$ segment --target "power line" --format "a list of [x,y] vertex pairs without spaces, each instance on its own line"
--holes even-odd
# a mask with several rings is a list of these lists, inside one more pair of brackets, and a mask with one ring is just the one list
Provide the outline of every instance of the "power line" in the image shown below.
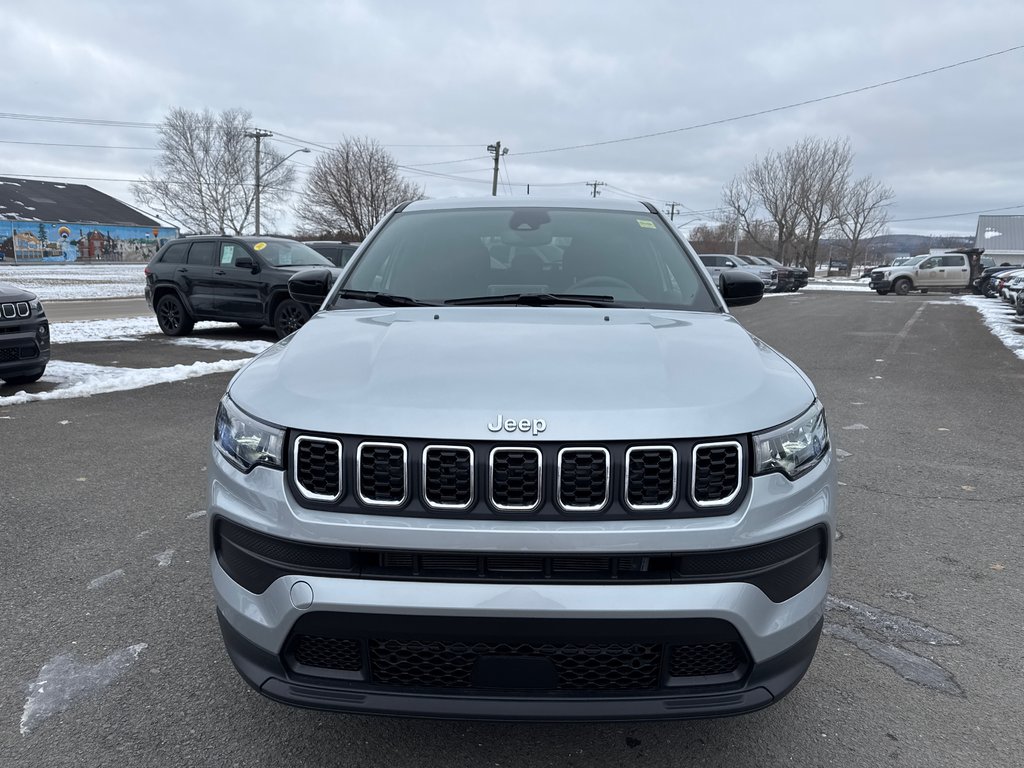
[[160,151],[158,147],[130,146],[103,145],[62,143],[50,142],[40,142],[9,140],[0,140],[0,144],[9,144],[60,147],[89,148],[128,150]]
[[824,96],[766,109],[693,125],[635,136],[517,153],[521,156],[542,154],[608,145],[657,137],[719,125],[792,109],[839,98],[880,88],[963,66],[969,64],[1024,49],[1023,44],[916,73]]
[[159,123],[120,121],[107,119],[79,118],[55,116],[36,115],[19,113],[0,113],[0,119],[6,119],[42,122],[65,123],[114,127],[155,129],[160,127]]
[[1024,203],[1015,205],[986,209],[965,212],[909,218],[895,219],[889,220],[889,223],[899,223],[939,219],[973,215],[1001,211],[1024,208]]

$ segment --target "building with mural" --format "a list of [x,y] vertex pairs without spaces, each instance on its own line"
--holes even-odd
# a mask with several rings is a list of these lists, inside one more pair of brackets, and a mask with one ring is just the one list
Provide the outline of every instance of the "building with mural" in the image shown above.
[[0,177],[0,263],[147,262],[163,243],[178,236],[178,228],[168,227],[114,198],[85,185]]

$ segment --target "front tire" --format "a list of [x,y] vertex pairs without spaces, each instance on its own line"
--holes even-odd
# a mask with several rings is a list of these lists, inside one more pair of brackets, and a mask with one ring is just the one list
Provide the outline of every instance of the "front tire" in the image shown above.
[[887,290],[877,289],[876,291],[878,294],[883,296],[888,295],[889,291]]
[[273,320],[273,326],[279,340],[298,330],[309,319],[310,314],[305,306],[291,299],[284,299],[275,310]]
[[158,324],[162,332],[166,335],[174,337],[185,336],[191,333],[194,327],[194,320],[188,313],[180,299],[176,295],[168,294],[161,298],[157,303],[156,312]]
[[898,279],[892,288],[897,295],[903,296],[908,295],[912,287],[911,281],[905,278]]

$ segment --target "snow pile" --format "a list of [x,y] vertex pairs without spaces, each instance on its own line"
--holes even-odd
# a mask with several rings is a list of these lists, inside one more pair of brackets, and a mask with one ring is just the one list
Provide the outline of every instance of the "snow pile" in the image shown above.
[[980,313],[985,324],[997,338],[1018,357],[1024,361],[1024,326],[1016,320],[1017,316],[1014,310],[1002,301],[972,295],[960,297],[962,302],[974,307]]
[[138,297],[144,296],[145,280],[145,264],[71,264],[27,265],[0,264],[0,282],[7,282],[35,293],[41,301],[58,300]]

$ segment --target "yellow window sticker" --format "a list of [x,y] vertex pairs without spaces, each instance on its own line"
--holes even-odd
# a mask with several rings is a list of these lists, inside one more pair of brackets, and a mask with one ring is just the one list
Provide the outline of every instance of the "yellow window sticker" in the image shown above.
[[264,242],[258,242],[253,246],[254,250],[259,251],[260,251],[265,248],[267,244]]
[[655,223],[651,220],[647,219],[637,219],[638,225],[643,228],[653,229],[657,228]]

